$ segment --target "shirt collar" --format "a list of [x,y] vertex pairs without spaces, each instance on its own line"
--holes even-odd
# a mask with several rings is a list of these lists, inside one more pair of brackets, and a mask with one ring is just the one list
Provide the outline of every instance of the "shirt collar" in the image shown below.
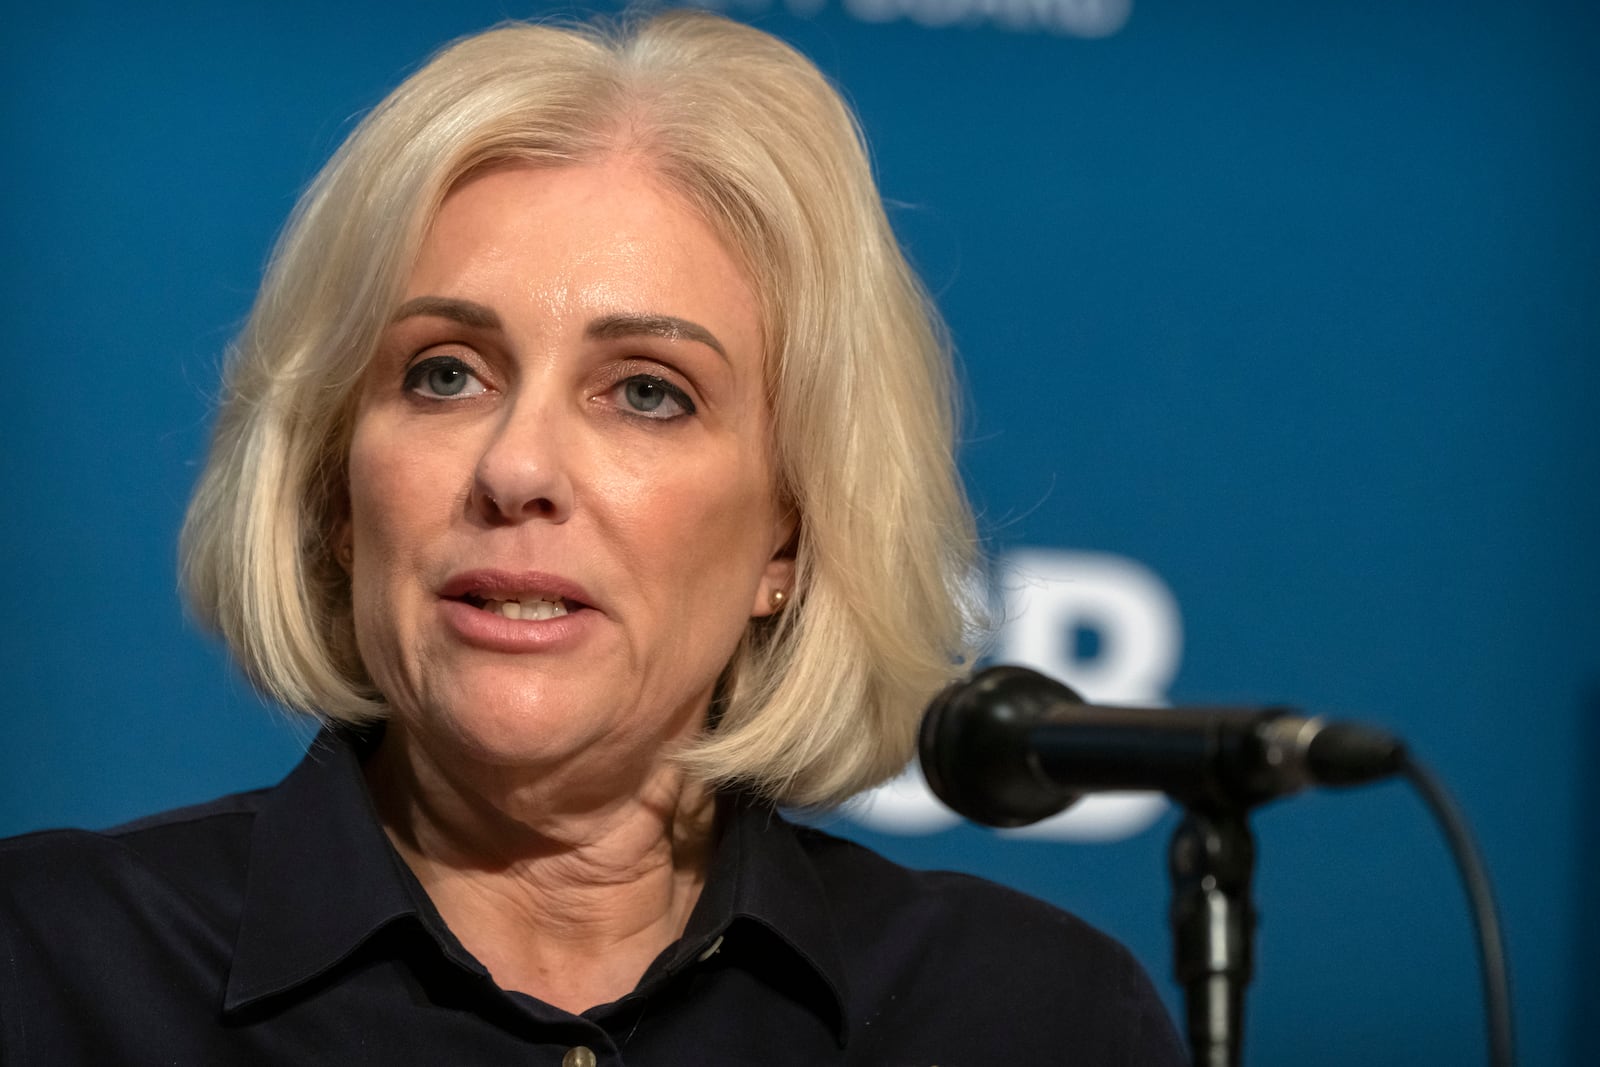
[[383,833],[360,771],[361,737],[330,729],[319,734],[298,766],[268,795],[254,821],[244,903],[223,1008],[230,1012],[293,988],[330,970],[378,931],[399,920],[420,914],[415,883]]
[[848,1037],[846,1006],[849,999],[839,938],[822,884],[793,827],[770,804],[738,794],[724,796],[723,827],[704,889],[682,937],[653,964],[640,983],[643,990],[658,976],[675,973],[721,948],[723,940],[747,937],[750,925],[764,930],[815,979],[808,1000],[829,1017],[841,1047]]
[[[292,989],[327,973],[383,928],[408,919],[420,923],[446,957],[477,978],[488,973],[454,938],[382,829],[361,773],[361,758],[377,738],[330,727],[317,736],[301,763],[267,796],[254,821],[243,910],[223,1007],[230,1013]],[[846,1037],[846,992],[839,940],[821,883],[792,826],[766,803],[733,793],[723,798],[723,824],[705,886],[684,934],[646,972],[641,989],[713,952],[719,938],[739,937],[739,924],[752,923],[769,931],[817,980],[815,1003],[826,1007],[841,1045]]]

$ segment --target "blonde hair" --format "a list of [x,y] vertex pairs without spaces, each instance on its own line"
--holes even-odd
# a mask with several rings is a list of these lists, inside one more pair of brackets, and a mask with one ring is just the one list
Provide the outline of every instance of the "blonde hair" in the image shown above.
[[354,723],[386,713],[355,651],[348,582],[329,541],[346,508],[346,462],[356,386],[398,301],[423,235],[447,192],[474,169],[509,159],[560,167],[621,151],[638,154],[701,214],[746,267],[761,298],[779,492],[798,510],[795,595],[773,619],[751,622],[719,686],[715,726],[679,757],[692,772],[717,785],[739,784],[784,804],[831,805],[898,772],[910,757],[920,708],[964,664],[980,624],[973,524],[954,465],[950,352],[937,315],[899,249],[879,201],[861,135],[847,106],[812,63],[770,35],[705,12],[674,12],[612,25],[507,25],[455,42],[403,83],[358,126],[302,197],[276,247],[253,311],[231,354],[212,451],[190,507],[182,537],[183,579],[196,613],[220,632],[247,673],[269,696],[298,711]]

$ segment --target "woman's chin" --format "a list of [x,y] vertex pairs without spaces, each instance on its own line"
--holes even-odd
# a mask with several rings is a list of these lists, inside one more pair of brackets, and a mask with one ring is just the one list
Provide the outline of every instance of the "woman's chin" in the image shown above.
[[514,691],[488,687],[477,691],[465,688],[442,705],[435,705],[423,721],[408,726],[426,736],[424,743],[436,758],[449,753],[460,760],[492,766],[504,767],[552,765],[603,744],[606,732],[592,712],[569,697],[541,692]]

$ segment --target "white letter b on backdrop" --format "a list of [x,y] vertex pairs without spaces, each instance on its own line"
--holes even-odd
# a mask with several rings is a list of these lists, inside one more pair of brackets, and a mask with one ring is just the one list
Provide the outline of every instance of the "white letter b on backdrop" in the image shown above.
[[[1110,554],[1027,548],[1000,557],[997,579],[1002,621],[995,656],[998,661],[1031,667],[1067,683],[1092,703],[1163,705],[1181,656],[1181,623],[1177,603],[1165,583],[1147,568],[1130,559]],[[1092,794],[1060,815],[1010,834],[1065,840],[1111,840],[1130,836],[1149,826],[1165,807],[1165,800],[1155,793]],[[915,763],[897,779],[864,796],[851,808],[850,816],[872,829],[887,833],[914,834],[941,830],[960,821],[932,795]]]

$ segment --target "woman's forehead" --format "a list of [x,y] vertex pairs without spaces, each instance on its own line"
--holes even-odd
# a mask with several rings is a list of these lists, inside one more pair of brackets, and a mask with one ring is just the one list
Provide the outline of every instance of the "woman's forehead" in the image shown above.
[[402,303],[427,296],[492,296],[502,302],[516,295],[546,313],[584,308],[593,313],[650,311],[706,324],[731,347],[760,353],[762,309],[743,256],[736,254],[697,210],[644,162],[626,157],[611,157],[596,163],[559,167],[505,164],[476,173],[450,190],[428,228],[401,296]]

